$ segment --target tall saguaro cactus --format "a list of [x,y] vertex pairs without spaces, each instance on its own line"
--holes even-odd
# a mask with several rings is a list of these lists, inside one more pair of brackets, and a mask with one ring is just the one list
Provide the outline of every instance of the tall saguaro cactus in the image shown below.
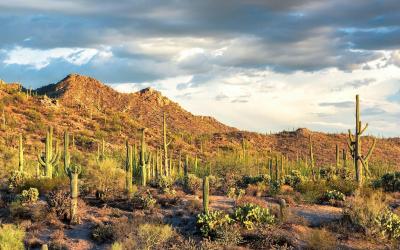
[[139,166],[140,164],[140,169],[141,185],[146,187],[147,181],[146,162],[149,160],[145,158],[146,153],[145,134],[146,128],[144,128],[140,131],[142,131],[141,143],[140,154],[140,161]]
[[20,134],[19,139],[19,171],[22,172],[24,171],[24,156],[23,152],[24,154],[23,143],[23,139],[22,134]]
[[186,155],[186,157],[184,167],[184,186],[187,190],[188,187],[188,183],[189,179],[188,175],[189,159],[188,155]]
[[309,152],[310,164],[312,175],[314,182],[316,179],[315,166],[313,150],[313,145],[311,135],[309,137]]
[[206,214],[208,214],[209,210],[209,183],[208,176],[204,176],[203,179],[203,212]]
[[133,188],[132,184],[133,168],[133,152],[132,148],[127,139],[126,144],[126,169],[125,167],[126,175],[126,192],[129,199],[132,195]]
[[339,147],[336,143],[335,154],[335,159],[337,169],[339,166],[340,168],[340,156]]
[[65,171],[70,180],[70,195],[71,199],[70,208],[70,224],[74,224],[78,223],[79,219],[77,215],[78,205],[78,194],[79,196],[78,187],[78,177],[81,172],[81,167],[73,164],[66,168]]
[[168,155],[168,147],[172,141],[171,139],[168,143],[167,140],[167,132],[166,115],[164,111],[163,116],[163,139],[164,157],[164,168],[166,176],[169,176],[170,174],[169,170]]
[[365,127],[362,127],[362,123],[360,119],[360,112],[359,95],[356,95],[356,123],[355,132],[354,136],[349,128],[348,134],[349,136],[348,142],[348,146],[352,156],[354,163],[356,174],[356,181],[360,187],[363,183],[363,167],[367,175],[369,174],[368,163],[369,159],[371,156],[376,144],[376,140],[375,137],[373,143],[369,149],[367,155],[363,156],[361,149],[361,139],[362,135],[368,127],[368,123],[365,124]]
[[53,168],[57,166],[59,162],[60,156],[61,155],[58,149],[58,147],[56,147],[54,153],[53,150],[53,145],[52,147],[53,139],[53,129],[54,128],[50,127],[47,133],[46,137],[45,150],[45,154],[39,153],[38,156],[38,160],[40,164],[44,169],[45,177],[52,178],[53,174]]

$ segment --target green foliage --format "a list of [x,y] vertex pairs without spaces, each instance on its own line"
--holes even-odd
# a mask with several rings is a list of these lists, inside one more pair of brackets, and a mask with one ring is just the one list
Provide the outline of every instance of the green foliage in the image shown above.
[[172,186],[174,182],[173,178],[163,175],[158,178],[157,177],[156,183],[156,187],[161,189],[162,190],[166,189],[170,189]]
[[222,229],[225,226],[233,222],[229,215],[219,210],[215,210],[217,211],[210,211],[207,213],[202,213],[197,216],[197,225],[201,233],[204,237],[214,237],[217,235],[217,231]]
[[236,200],[240,199],[244,194],[245,196],[245,190],[243,189],[232,187],[231,187],[228,192],[227,195],[228,197],[233,199]]
[[301,171],[295,170],[291,170],[289,174],[284,176],[284,184],[288,185],[295,188],[297,186],[304,181],[304,179],[300,172]]
[[381,232],[382,234],[390,239],[396,239],[400,238],[400,216],[392,212],[388,209],[387,209],[381,213],[378,217],[377,219],[379,226],[380,224]]
[[238,225],[234,224],[228,224],[221,226],[216,232],[214,239],[216,242],[225,247],[229,247],[236,246],[241,243],[242,243],[243,239],[241,235],[240,227]]
[[3,250],[24,250],[24,242],[23,242],[25,235],[25,231],[12,224],[5,224],[1,226],[0,231],[0,249]]
[[38,189],[34,188],[30,188],[27,190],[23,190],[20,195],[18,195],[17,199],[24,203],[33,203],[37,201],[39,196],[39,192]]
[[193,174],[188,174],[187,181],[187,191],[191,193],[195,193],[199,191],[202,184],[202,180],[195,175]]
[[58,218],[62,219],[66,219],[68,217],[70,210],[69,212],[70,204],[70,197],[69,193],[63,190],[56,190],[49,192],[46,196],[46,200],[48,204],[51,211],[55,212]]
[[237,221],[244,225],[247,229],[254,229],[255,226],[259,224],[270,224],[274,223],[275,219],[273,215],[271,215],[269,209],[261,207],[257,205],[249,203],[247,203],[236,208],[234,212],[233,218]]
[[162,245],[173,237],[174,233],[174,231],[171,226],[167,225],[165,225],[145,223],[146,224],[143,224],[139,225],[138,231],[138,235],[139,241],[141,246],[140,249],[159,249]]
[[339,201],[345,201],[346,196],[342,193],[336,190],[328,190],[330,191],[326,191],[323,197],[323,201],[328,201],[332,200]]
[[374,182],[374,186],[383,188],[384,191],[389,192],[396,192],[400,191],[400,172],[392,172],[390,173],[384,174],[381,178]]
[[269,184],[269,183],[271,179],[269,175],[267,174],[262,174],[264,175],[250,176],[246,176],[248,175],[243,176],[242,180],[240,184],[241,187],[245,188],[249,185],[253,185],[261,183],[264,184]]
[[8,188],[11,190],[13,190],[23,185],[25,181],[26,177],[26,173],[18,170],[13,170],[15,171],[12,171],[8,179]]
[[41,179],[31,178],[26,180],[23,186],[21,186],[22,189],[35,188],[42,194],[45,194],[51,191],[62,188],[67,186],[67,178],[63,177],[56,177],[51,179],[45,178],[39,178]]
[[99,225],[95,226],[91,233],[92,238],[96,241],[96,242],[101,243],[111,242],[115,240],[115,233],[112,225],[110,224],[97,224]]
[[150,192],[148,190],[145,192],[143,192],[135,194],[132,199],[132,203],[134,208],[147,209],[153,209],[157,201],[158,200],[154,199]]
[[320,178],[324,179],[330,181],[328,180],[333,180],[337,178],[336,173],[336,168],[332,166],[331,166],[320,167],[319,172]]

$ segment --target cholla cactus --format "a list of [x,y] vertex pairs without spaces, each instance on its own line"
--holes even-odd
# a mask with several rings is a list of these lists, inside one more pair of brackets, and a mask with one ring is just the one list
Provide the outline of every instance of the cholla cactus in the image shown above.
[[38,156],[38,160],[40,164],[44,169],[45,177],[52,178],[53,176],[53,168],[57,167],[59,163],[60,157],[61,155],[58,149],[58,147],[56,147],[54,153],[53,150],[53,145],[52,147],[53,141],[53,129],[54,128],[50,127],[47,133],[46,137],[45,150],[45,154],[39,153]]
[[70,181],[70,195],[71,199],[70,208],[70,222],[71,224],[75,224],[79,222],[79,218],[77,216],[77,212],[78,208],[77,203],[78,205],[78,194],[79,196],[78,189],[78,177],[81,172],[81,167],[77,165],[72,164],[67,168],[65,170],[66,175],[69,177]]

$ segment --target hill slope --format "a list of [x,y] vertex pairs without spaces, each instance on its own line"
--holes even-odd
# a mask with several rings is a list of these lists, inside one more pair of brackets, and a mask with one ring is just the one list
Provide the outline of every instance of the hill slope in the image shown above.
[[[183,109],[176,103],[170,100],[154,89],[147,88],[135,93],[125,94],[116,91],[93,78],[79,75],[71,74],[57,83],[37,89],[38,96],[29,96],[19,91],[20,86],[13,84],[0,84],[0,110],[5,109],[6,126],[1,129],[0,134],[3,141],[6,145],[16,145],[17,134],[23,133],[27,139],[27,152],[36,151],[45,134],[47,126],[53,126],[57,137],[62,139],[62,132],[67,129],[75,135],[77,145],[80,150],[87,151],[95,150],[97,140],[104,137],[107,142],[107,147],[114,148],[122,147],[124,140],[128,139],[137,144],[139,138],[138,129],[144,127],[148,127],[148,141],[151,147],[156,148],[161,146],[162,113],[166,112],[169,131],[169,137],[173,137],[172,149],[176,152],[182,150],[192,154],[208,155],[220,148],[239,149],[243,138],[247,141],[251,150],[260,151],[267,151],[271,150],[284,153],[291,159],[296,159],[297,155],[305,157],[308,153],[308,136],[312,135],[316,160],[318,164],[334,163],[335,144],[342,148],[346,148],[346,134],[328,134],[310,131],[306,129],[300,129],[296,131],[265,135],[259,133],[245,132],[225,125],[210,117],[196,116]],[[400,167],[400,138],[392,139],[379,139],[371,161],[388,161]],[[365,151],[372,142],[372,138],[365,138],[363,144]]]

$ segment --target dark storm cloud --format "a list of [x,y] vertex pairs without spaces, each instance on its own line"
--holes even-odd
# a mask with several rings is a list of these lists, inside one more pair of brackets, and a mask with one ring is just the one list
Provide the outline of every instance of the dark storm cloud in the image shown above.
[[[291,0],[277,1],[245,0],[163,1],[159,0],[139,1],[113,1],[109,0],[101,1],[87,0],[65,1],[38,0],[34,1],[13,0],[0,2],[0,32],[7,35],[0,38],[0,48],[8,50],[16,46],[44,49],[77,47],[88,48],[110,47],[116,61],[110,62],[105,68],[120,73],[117,78],[131,81],[150,80],[154,79],[154,74],[135,67],[141,65],[140,61],[151,61],[155,64],[171,62],[174,53],[157,55],[151,51],[144,51],[133,44],[144,39],[161,38],[177,39],[190,37],[215,41],[211,43],[204,53],[179,62],[172,66],[188,74],[195,74],[195,79],[204,79],[201,75],[206,74],[209,78],[209,72],[214,66],[263,69],[267,68],[281,72],[289,72],[298,70],[315,71],[330,67],[335,67],[341,70],[351,70],[381,56],[376,50],[400,49],[400,2],[396,0],[368,1],[362,0],[344,1]],[[208,50],[213,50],[225,47],[224,53],[218,57],[211,56]],[[102,67],[98,69],[89,65],[86,69],[95,75],[103,75]],[[33,75],[55,74],[47,69],[42,69]],[[181,42],[183,47],[191,47],[191,42]],[[200,83],[193,81],[189,86],[195,86]],[[165,76],[172,70],[166,69]],[[68,69],[74,65],[63,66]]]

